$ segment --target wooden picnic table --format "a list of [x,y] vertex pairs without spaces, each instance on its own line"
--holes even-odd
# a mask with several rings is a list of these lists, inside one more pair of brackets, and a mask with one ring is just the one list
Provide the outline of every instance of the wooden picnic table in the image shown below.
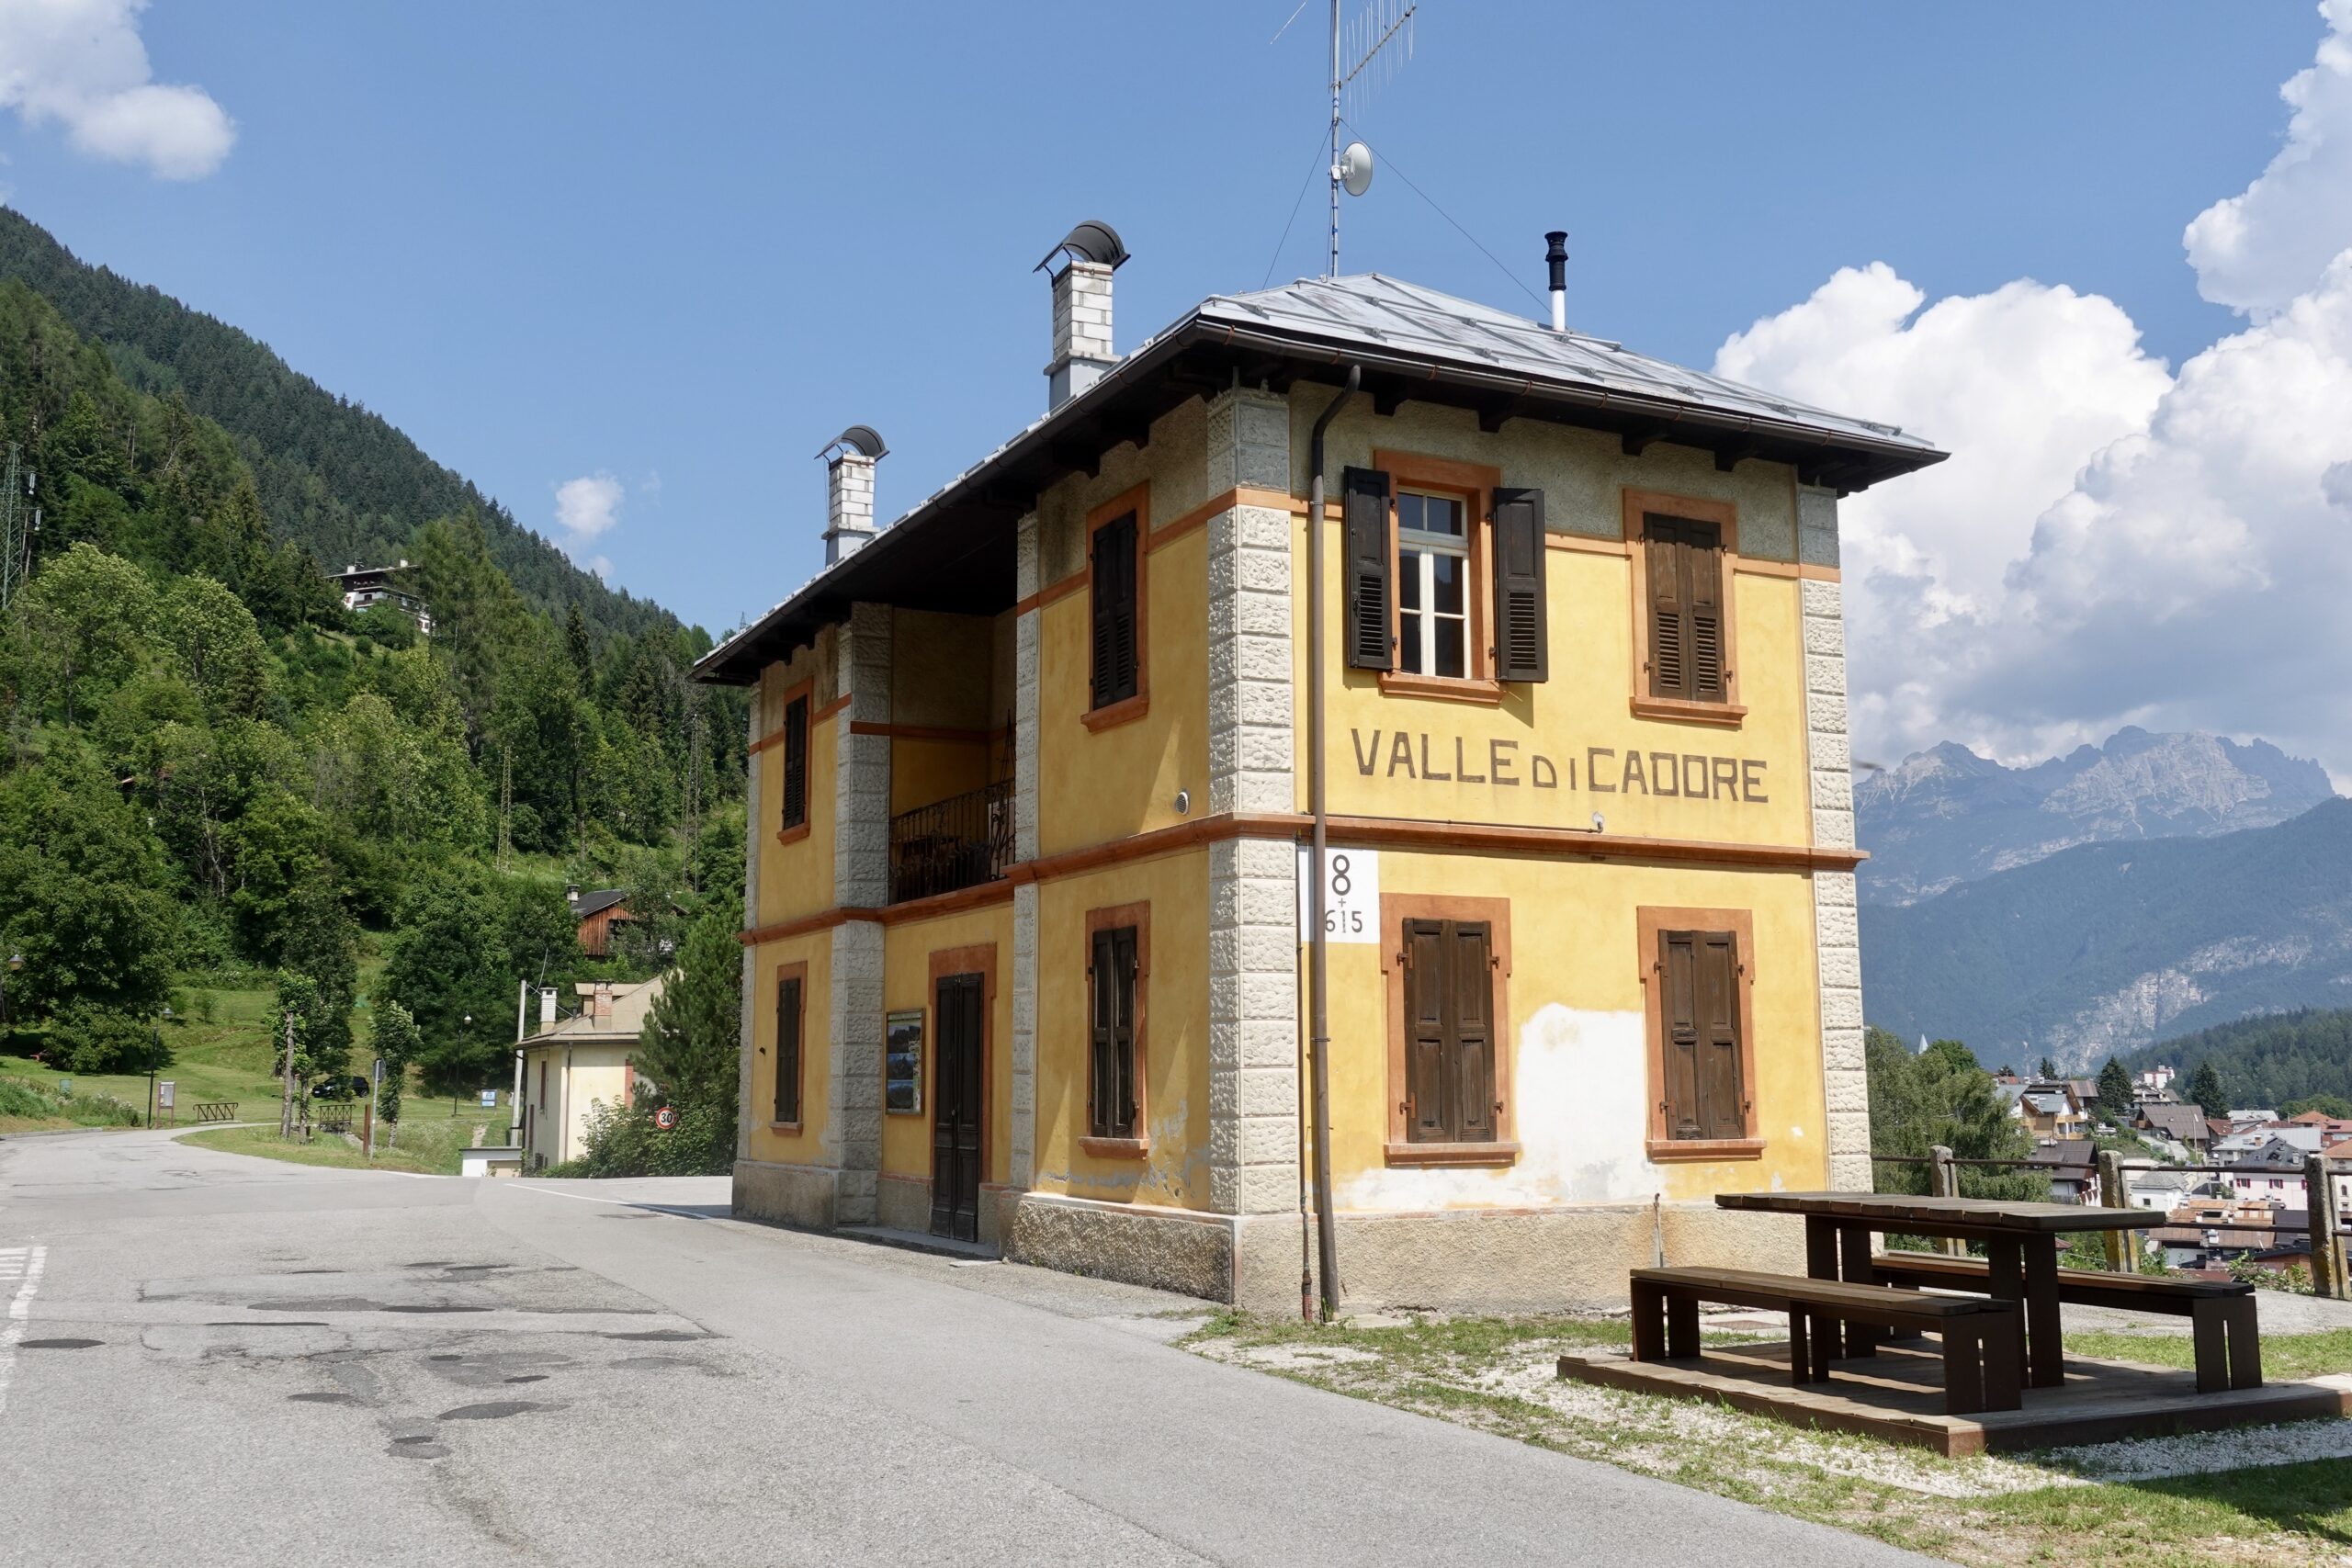
[[[1876,1231],[1981,1241],[1986,1247],[1989,1293],[2022,1304],[2027,1345],[2026,1384],[2030,1387],[2060,1387],[2064,1381],[2057,1260],[2059,1240],[2073,1233],[2146,1228],[2165,1224],[2162,1213],[2046,1202],[1844,1191],[1718,1193],[1715,1202],[1724,1209],[1797,1214],[1805,1218],[1807,1270],[1813,1278],[1873,1284],[1871,1236]],[[1871,1329],[1849,1324],[1845,1330],[1848,1355],[1872,1354]]]

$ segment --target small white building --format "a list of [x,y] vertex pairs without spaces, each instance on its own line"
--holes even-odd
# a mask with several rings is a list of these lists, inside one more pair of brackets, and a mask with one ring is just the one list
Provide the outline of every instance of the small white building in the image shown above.
[[636,1075],[632,1058],[650,1008],[662,993],[663,976],[633,985],[603,981],[575,985],[582,1007],[577,1015],[543,1027],[517,1048],[522,1058],[521,1140],[526,1169],[537,1169],[580,1156],[592,1108],[599,1102],[617,1108],[628,1106],[634,1092]]

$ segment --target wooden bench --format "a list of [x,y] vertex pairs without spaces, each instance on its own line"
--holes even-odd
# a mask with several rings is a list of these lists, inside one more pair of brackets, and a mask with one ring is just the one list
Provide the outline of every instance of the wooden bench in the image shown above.
[[[2191,1318],[2197,1387],[2200,1393],[2262,1385],[2257,1315],[2253,1286],[2236,1281],[2215,1281],[2062,1269],[2056,1271],[2058,1297],[2066,1303],[2185,1316]],[[1871,1257],[1872,1277],[1903,1286],[1982,1292],[1987,1288],[1989,1269],[1984,1258],[1896,1252]]]
[[1632,1270],[1634,1359],[1648,1361],[1696,1358],[1700,1352],[1698,1305],[1703,1302],[1785,1312],[1789,1316],[1791,1381],[1795,1385],[1828,1382],[1838,1322],[1857,1322],[1901,1333],[1936,1333],[1942,1342],[1946,1411],[1952,1415],[2019,1408],[2023,1355],[2021,1322],[2015,1303],[1985,1296],[1937,1296],[1905,1289],[1742,1270],[1694,1268],[1650,1268]]
[[227,1122],[236,1120],[237,1105],[233,1102],[198,1102],[196,1107],[196,1121],[199,1122]]

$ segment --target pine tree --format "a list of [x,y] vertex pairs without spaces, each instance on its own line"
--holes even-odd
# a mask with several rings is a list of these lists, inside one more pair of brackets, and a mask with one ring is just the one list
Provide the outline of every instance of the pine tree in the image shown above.
[[2188,1100],[2210,1115],[2219,1116],[2227,1114],[2230,1108],[2223,1083],[2212,1060],[2209,1058],[2199,1064],[2190,1079]]
[[2111,1055],[2099,1072],[2098,1082],[2100,1108],[2105,1115],[2117,1125],[2126,1124],[2130,1119],[2133,1097],[2132,1080],[2117,1057]]

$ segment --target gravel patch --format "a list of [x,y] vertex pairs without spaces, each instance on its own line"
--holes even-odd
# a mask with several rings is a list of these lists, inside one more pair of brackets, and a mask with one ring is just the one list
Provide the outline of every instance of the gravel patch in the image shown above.
[[2039,1458],[2051,1467],[2094,1481],[2121,1483],[2352,1457],[2352,1419],[2320,1419],[2278,1426],[2122,1441],[2050,1450]]

